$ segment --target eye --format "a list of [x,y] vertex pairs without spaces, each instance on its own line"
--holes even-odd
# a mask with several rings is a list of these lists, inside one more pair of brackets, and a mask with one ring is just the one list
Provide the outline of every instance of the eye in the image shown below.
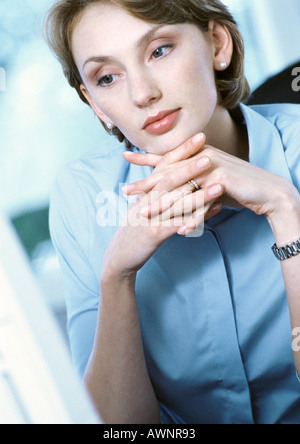
[[152,53],[152,57],[156,59],[158,59],[166,55],[173,46],[172,44],[168,44],[170,45],[165,45],[158,48]]
[[97,85],[98,86],[106,87],[112,85],[114,83],[116,75],[107,75],[105,76],[104,76],[98,80]]

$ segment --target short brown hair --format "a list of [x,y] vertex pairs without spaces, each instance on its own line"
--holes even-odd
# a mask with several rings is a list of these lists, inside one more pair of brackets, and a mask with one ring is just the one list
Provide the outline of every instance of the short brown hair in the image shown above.
[[[204,32],[208,32],[209,21],[215,21],[229,29],[233,42],[233,56],[230,66],[224,71],[216,72],[216,86],[221,95],[223,106],[230,110],[236,108],[239,103],[247,100],[250,94],[250,88],[244,73],[244,43],[236,22],[226,6],[218,0],[100,0],[58,0],[49,12],[45,24],[45,35],[49,45],[61,63],[65,75],[70,85],[75,88],[83,102],[88,103],[81,91],[80,86],[83,82],[75,63],[71,48],[72,33],[74,24],[86,8],[94,3],[111,3],[121,7],[135,17],[151,23],[164,24],[174,24],[189,23],[197,25]],[[128,149],[132,145],[116,127],[113,131],[121,143],[125,140]]]

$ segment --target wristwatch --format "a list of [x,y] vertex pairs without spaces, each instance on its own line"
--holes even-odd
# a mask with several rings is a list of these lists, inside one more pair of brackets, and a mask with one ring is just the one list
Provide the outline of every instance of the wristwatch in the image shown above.
[[283,261],[299,254],[300,254],[300,239],[297,240],[279,249],[275,243],[273,247],[272,248],[273,252],[275,256],[279,261]]

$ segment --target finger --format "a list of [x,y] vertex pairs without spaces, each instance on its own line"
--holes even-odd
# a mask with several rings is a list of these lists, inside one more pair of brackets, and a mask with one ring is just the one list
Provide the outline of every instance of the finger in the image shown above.
[[[196,177],[198,177],[211,167],[211,162],[210,158],[206,156],[202,156],[202,157],[191,160],[183,166],[174,169],[167,174],[159,181],[154,189],[163,191],[168,192],[187,184]],[[191,189],[190,184],[189,187],[184,187],[187,189]]]
[[148,193],[149,192],[155,187],[161,178],[162,177],[154,174],[151,174],[151,175],[144,179],[139,181],[133,182],[135,183],[125,185],[122,189],[123,193],[129,196]]
[[218,202],[207,203],[204,208],[195,211],[190,218],[186,218],[184,222],[185,222],[180,228],[177,233],[183,236],[187,236],[197,229],[204,221],[220,212],[222,208],[222,203]]
[[[159,167],[156,171],[160,170],[164,166],[190,158],[192,154],[196,155],[202,148],[205,142],[205,135],[202,133],[191,139],[177,149],[169,153],[162,157],[150,154],[144,154],[127,152],[123,155],[133,160],[139,161],[137,156],[149,156],[149,161],[144,164],[141,158],[138,165],[149,165],[153,160],[153,164],[160,158]],[[153,189],[157,185],[161,178],[158,174],[153,174],[142,180],[125,186],[122,190],[124,194],[131,195],[146,193]],[[208,167],[210,163],[210,159],[205,155],[193,162],[194,168],[192,171],[193,175],[197,174]],[[180,175],[176,174],[177,179],[174,184],[173,188],[177,187],[188,181],[193,177],[182,173],[187,171],[186,165],[185,168],[178,168],[181,174]],[[166,182],[162,182],[160,189],[165,188],[165,191],[172,189],[172,180],[166,178]],[[191,165],[189,161],[187,165]],[[183,175],[183,179],[179,178]]]
[[[176,218],[176,219],[181,218],[181,226],[185,225],[187,220],[188,222],[192,216],[194,212],[204,212],[205,204],[204,198],[204,194],[202,191],[198,193],[193,195],[187,195],[182,199],[179,200],[169,207],[160,213],[155,216],[154,217],[159,217],[160,220],[164,221],[169,219]],[[150,217],[153,217],[153,213],[152,212]]]
[[123,157],[129,162],[133,164],[141,166],[145,166],[156,167],[162,158],[162,156],[148,153],[145,154],[141,153],[136,153],[131,151],[127,151],[123,153]]
[[185,165],[172,170],[168,174],[161,172],[157,172],[156,174],[152,174],[144,179],[127,185],[122,188],[123,194],[132,195],[144,193],[148,193],[149,191],[154,189],[166,192],[170,191],[186,183],[194,177],[200,174],[210,166],[210,160],[207,156],[203,156],[202,158],[190,161]]
[[140,211],[141,216],[145,218],[152,219],[158,218],[162,221],[180,216],[187,214],[190,216],[197,206],[204,206],[204,194],[202,191],[198,193],[197,202],[196,201],[196,194],[194,197],[190,194],[180,192],[177,190],[173,191],[175,192],[163,194],[161,192],[157,197],[157,192],[152,194],[153,198],[146,207],[142,208]]
[[212,206],[208,211],[205,217],[205,220],[208,220],[217,215],[223,209],[223,205],[222,202],[214,202]]
[[[206,205],[210,203],[211,205],[222,196],[225,191],[223,185],[215,184],[193,193],[188,193],[177,190],[171,193],[168,193],[158,197],[156,201],[149,202],[146,207],[141,208],[140,213],[143,217],[149,218],[153,218],[161,215],[161,220],[166,220],[167,218],[176,217],[182,215],[186,215],[190,216],[194,211],[202,208]],[[155,198],[155,194],[153,194],[153,198]]]
[[206,215],[209,210],[210,205],[208,204],[202,208],[199,209],[192,213],[193,214],[189,217],[185,217],[183,221],[183,223],[177,232],[179,235],[186,236],[194,231],[204,222],[205,218]]

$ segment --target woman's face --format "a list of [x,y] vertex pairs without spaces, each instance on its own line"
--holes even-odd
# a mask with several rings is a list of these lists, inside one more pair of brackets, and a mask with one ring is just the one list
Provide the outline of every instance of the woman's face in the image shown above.
[[202,131],[208,132],[214,130],[218,119],[218,96],[215,84],[216,46],[193,24],[165,25],[149,24],[130,15],[120,7],[97,3],[88,8],[79,22],[74,28],[72,38],[72,48],[76,64],[83,79],[82,89],[97,115],[106,123],[110,121],[136,146],[147,152],[163,154],[175,148],[189,138]]

